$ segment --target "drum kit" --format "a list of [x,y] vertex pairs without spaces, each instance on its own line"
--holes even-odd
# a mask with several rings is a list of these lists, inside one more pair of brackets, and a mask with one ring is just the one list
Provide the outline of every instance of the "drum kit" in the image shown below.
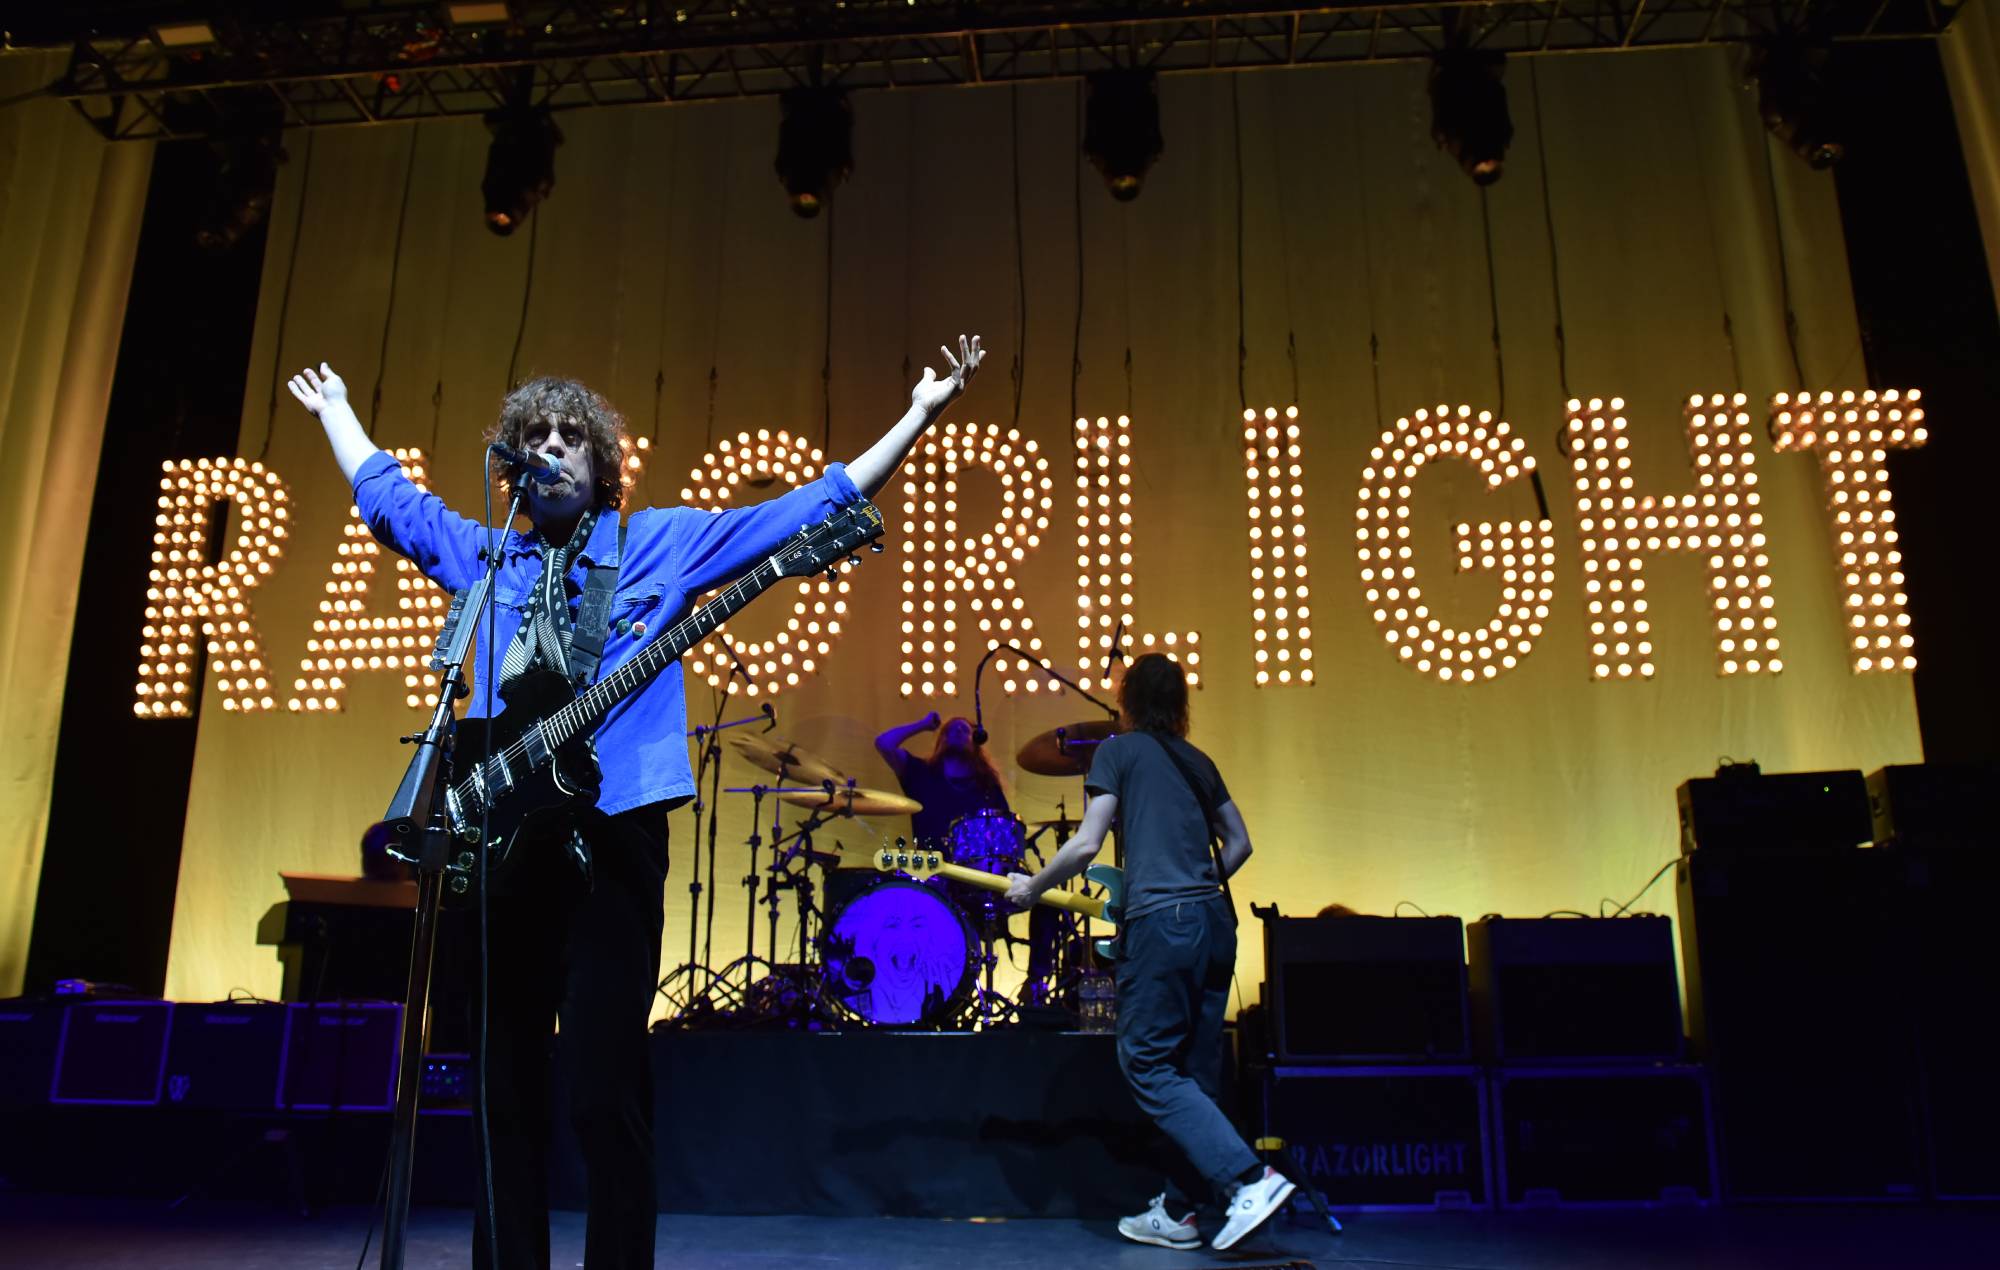
[[[711,792],[745,794],[752,799],[745,955],[714,971],[705,952],[698,961],[691,927],[688,961],[661,981],[674,1026],[896,1027],[953,1030],[1019,1021],[1024,1013],[1074,1011],[1078,980],[1092,971],[1088,917],[1037,906],[1024,939],[1010,930],[1016,912],[1000,893],[955,881],[880,871],[866,863],[869,849],[897,838],[870,822],[910,816],[923,808],[914,798],[858,785],[832,764],[793,742],[765,732],[733,731],[716,745],[725,724],[706,731],[713,759],[724,749],[776,781]],[[1005,811],[985,808],[954,819],[944,841],[920,844],[958,866],[998,876],[1039,869],[1045,839],[1051,854],[1077,826],[1059,802],[1057,818],[1028,823]],[[1016,757],[1021,770],[1047,776],[1082,776],[1097,746],[1114,728],[1104,721],[1053,729],[1030,740]],[[995,969],[1021,945],[1028,949],[1024,981],[1014,995],[995,984]],[[709,807],[708,939],[712,948],[716,827]],[[779,917],[788,894],[797,920],[797,941],[779,950]],[[758,905],[765,907],[763,956],[758,951]],[[862,841],[858,852],[830,845],[837,839]],[[703,888],[698,880],[689,886],[697,905]]]

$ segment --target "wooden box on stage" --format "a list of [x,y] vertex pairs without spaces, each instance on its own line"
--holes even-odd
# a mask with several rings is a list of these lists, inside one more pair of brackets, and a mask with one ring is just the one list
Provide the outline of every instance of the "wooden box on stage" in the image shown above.
[[1300,1177],[1320,1189],[1332,1207],[1353,1210],[1484,1208],[1491,1205],[1487,1083],[1471,1066],[1326,1067],[1273,1067],[1264,1081],[1264,1133],[1282,1139]]

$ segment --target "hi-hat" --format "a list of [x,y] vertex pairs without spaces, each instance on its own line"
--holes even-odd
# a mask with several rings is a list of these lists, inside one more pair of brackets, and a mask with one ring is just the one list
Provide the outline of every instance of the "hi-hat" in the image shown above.
[[786,803],[835,815],[852,816],[895,816],[912,815],[922,810],[922,803],[899,794],[841,784],[836,785],[831,791],[788,792],[778,796]]
[[791,741],[777,741],[763,734],[753,734],[737,731],[725,738],[725,744],[738,755],[762,770],[802,784],[815,784],[826,781],[844,785],[846,778],[838,769]]
[[1017,756],[1017,765],[1029,773],[1048,776],[1081,776],[1087,774],[1098,745],[1118,732],[1116,723],[1106,718],[1066,725],[1035,736],[1022,747]]

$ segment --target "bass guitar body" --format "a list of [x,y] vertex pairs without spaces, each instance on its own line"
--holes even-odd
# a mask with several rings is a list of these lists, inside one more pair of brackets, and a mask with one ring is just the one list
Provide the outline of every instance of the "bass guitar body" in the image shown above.
[[580,734],[551,747],[545,722],[577,697],[565,677],[553,671],[531,671],[518,676],[500,689],[504,709],[492,719],[468,718],[458,721],[454,746],[455,787],[451,801],[451,825],[462,841],[475,846],[481,838],[481,800],[484,804],[489,877],[495,880],[513,863],[515,844],[556,830],[577,807],[595,802],[601,779],[588,734]]

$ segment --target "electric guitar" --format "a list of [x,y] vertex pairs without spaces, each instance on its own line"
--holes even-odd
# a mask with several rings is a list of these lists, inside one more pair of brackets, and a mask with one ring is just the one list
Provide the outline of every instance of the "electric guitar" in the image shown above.
[[[836,572],[840,562],[860,563],[852,553],[882,536],[881,513],[864,499],[797,533],[732,585],[653,636],[637,654],[579,694],[559,671],[527,671],[500,688],[504,709],[491,719],[469,718],[458,721],[454,749],[459,774],[444,796],[453,834],[470,848],[478,845],[484,818],[490,876],[507,866],[513,845],[526,833],[597,797],[600,776],[590,740],[598,723],[612,708],[640,689],[751,600],[783,578]],[[451,892],[461,896],[472,886],[476,858],[470,849],[453,853]]]
[[[885,845],[868,853],[867,862],[882,873],[902,872],[920,880],[931,875],[1001,894],[1009,889],[1007,877],[947,862],[937,850],[913,848],[900,842],[893,846]],[[1087,880],[1103,888],[1106,895],[1098,897],[1062,890],[1044,891],[1035,902],[1067,911],[1116,927],[1123,919],[1123,870],[1113,865],[1091,865],[1084,871]],[[1095,941],[1097,953],[1110,960],[1117,957],[1116,936]]]

